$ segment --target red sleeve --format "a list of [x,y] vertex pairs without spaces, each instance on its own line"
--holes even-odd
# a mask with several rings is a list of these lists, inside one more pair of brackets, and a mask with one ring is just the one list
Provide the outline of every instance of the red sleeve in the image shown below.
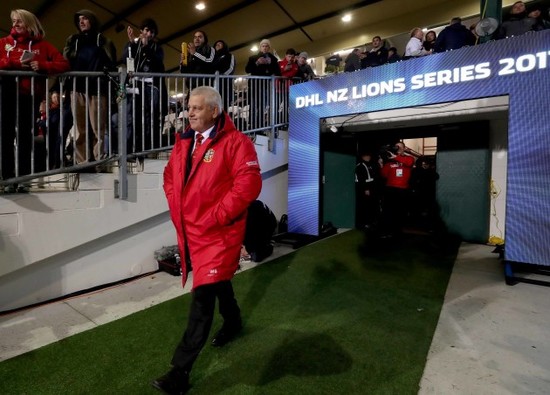
[[44,58],[39,60],[39,68],[48,74],[59,74],[70,70],[70,65],[68,61],[63,56],[53,45],[48,42],[44,41],[42,46],[45,51],[46,55],[45,60]]

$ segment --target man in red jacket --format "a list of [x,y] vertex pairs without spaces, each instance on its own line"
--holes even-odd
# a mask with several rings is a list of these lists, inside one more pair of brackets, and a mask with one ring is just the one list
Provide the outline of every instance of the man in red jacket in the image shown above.
[[409,182],[413,166],[415,162],[415,158],[406,153],[407,149],[404,143],[400,142],[395,145],[396,152],[392,152],[388,151],[389,159],[382,167],[381,174],[386,180],[384,194],[382,217],[382,224],[383,236],[391,236],[396,233],[400,233],[409,200]]
[[222,110],[222,98],[214,88],[204,86],[193,89],[189,99],[189,127],[179,135],[164,173],[164,187],[172,220],[176,229],[178,244],[183,259],[183,282],[186,282],[188,264],[193,269],[193,282],[192,299],[187,328],[172,358],[172,370],[152,383],[155,388],[170,394],[181,394],[187,392],[189,373],[193,364],[207,340],[213,319],[216,297],[219,301],[219,310],[225,322],[212,341],[212,346],[222,346],[233,339],[242,328],[240,312],[230,281],[238,267],[245,232],[247,208],[259,195],[261,188],[261,175],[255,148],[248,137],[236,129],[230,118]]

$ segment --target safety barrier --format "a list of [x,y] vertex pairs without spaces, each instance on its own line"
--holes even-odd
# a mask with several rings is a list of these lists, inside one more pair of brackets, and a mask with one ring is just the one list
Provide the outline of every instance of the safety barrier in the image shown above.
[[147,73],[128,73],[123,67],[117,72],[92,73],[70,72],[54,77],[48,77],[31,72],[0,71],[0,156],[0,187],[7,192],[15,191],[33,180],[60,174],[105,171],[118,166],[119,178],[119,197],[124,200],[127,196],[126,178],[129,163],[142,161],[146,157],[171,150],[177,134],[186,127],[186,103],[189,92],[197,86],[207,85],[215,87],[221,94],[225,111],[229,114],[238,129],[252,137],[258,133],[268,135],[271,148],[277,131],[288,126],[289,86],[303,81],[274,77]]

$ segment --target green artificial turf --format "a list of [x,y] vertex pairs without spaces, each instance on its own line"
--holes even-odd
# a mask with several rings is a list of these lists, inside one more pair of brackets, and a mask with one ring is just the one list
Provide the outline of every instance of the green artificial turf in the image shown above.
[[[235,341],[219,349],[207,345],[199,357],[191,374],[192,394],[416,394],[458,247],[456,240],[409,235],[398,241],[368,242],[360,231],[351,231],[310,245],[236,276],[233,283],[243,316],[244,330]],[[9,360],[0,363],[0,394],[156,394],[149,382],[167,371],[173,350],[182,335],[188,312],[190,294],[175,299]],[[220,326],[221,318],[217,315],[212,332]]]

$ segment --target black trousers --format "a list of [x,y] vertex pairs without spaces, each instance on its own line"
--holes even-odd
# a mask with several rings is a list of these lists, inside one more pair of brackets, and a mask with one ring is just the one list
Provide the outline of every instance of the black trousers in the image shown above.
[[228,328],[241,325],[240,309],[234,296],[234,292],[230,281],[223,281],[217,283],[204,285],[197,288],[193,291],[191,305],[187,327],[180,342],[177,347],[172,359],[172,365],[188,372],[191,370],[193,364],[207,341],[213,320],[216,297],[219,301],[219,311],[224,320],[223,327]]
[[382,230],[388,233],[400,233],[404,224],[405,224],[410,202],[410,197],[408,189],[392,187],[386,187],[384,191],[384,197],[382,215]]

